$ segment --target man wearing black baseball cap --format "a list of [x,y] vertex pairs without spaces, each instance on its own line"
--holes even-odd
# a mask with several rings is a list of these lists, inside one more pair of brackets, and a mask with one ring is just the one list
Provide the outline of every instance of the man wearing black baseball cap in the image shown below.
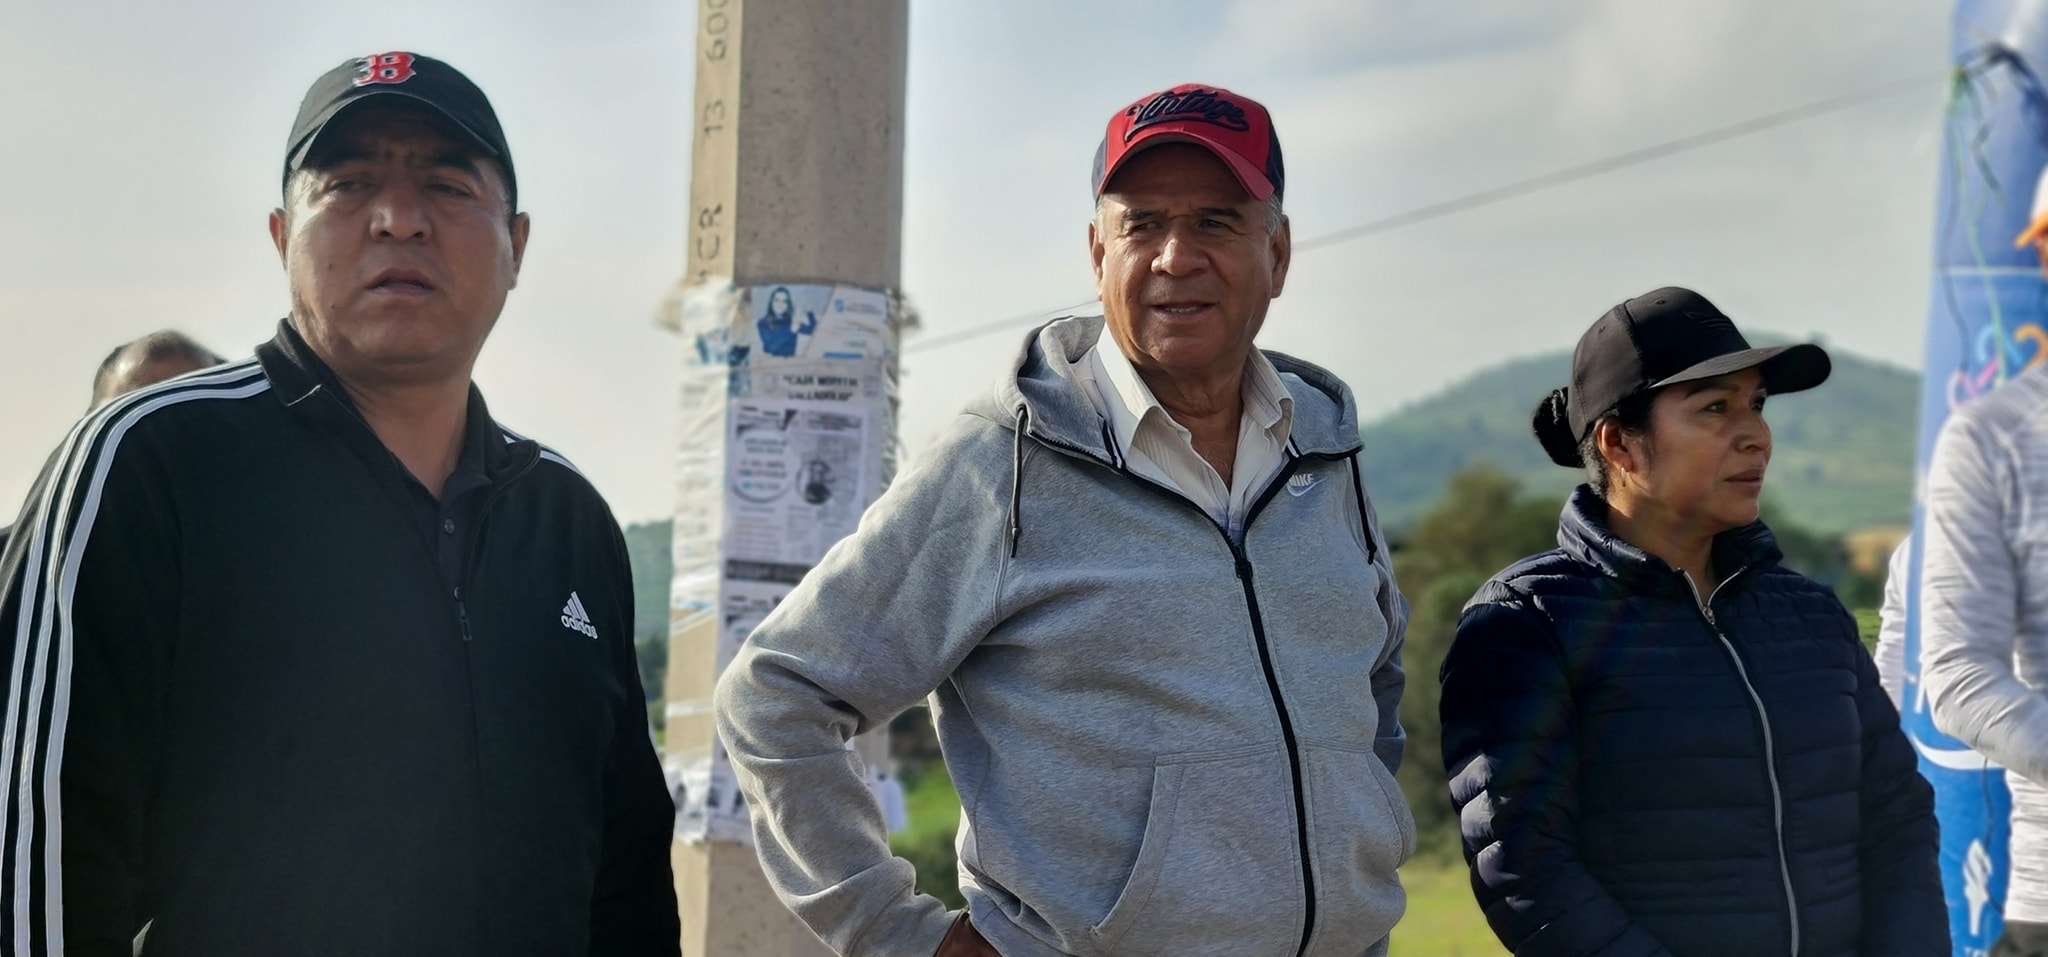
[[[1141,97],[1110,115],[1090,178],[1097,209],[1088,237],[1103,313],[1057,318],[1023,339],[1006,373],[943,437],[748,639],[717,687],[718,726],[749,802],[766,875],[788,905],[842,955],[1209,955],[1383,956],[1405,903],[1396,870],[1414,848],[1413,822],[1393,777],[1405,744],[1397,716],[1406,612],[1360,476],[1357,413],[1348,387],[1328,371],[1253,344],[1290,267],[1290,229],[1279,207],[1285,174],[1271,116],[1258,101],[1209,84],[1184,84]],[[937,729],[964,804],[959,877],[969,908],[958,914],[915,892],[911,864],[890,855],[877,811],[847,812],[869,799],[842,742],[935,692]]]
[[601,497],[561,456],[494,423],[469,374],[517,276],[530,226],[516,207],[511,152],[487,98],[461,72],[428,56],[392,51],[346,61],[312,86],[286,145],[283,202],[269,226],[289,281],[292,311],[253,359],[122,396],[88,417],[51,459],[0,562],[0,631],[12,645],[8,706],[0,739],[11,778],[0,804],[0,935],[18,955],[128,955],[145,927],[148,954],[676,954],[679,934],[668,860],[673,811],[649,737],[632,644],[632,584],[621,535]]

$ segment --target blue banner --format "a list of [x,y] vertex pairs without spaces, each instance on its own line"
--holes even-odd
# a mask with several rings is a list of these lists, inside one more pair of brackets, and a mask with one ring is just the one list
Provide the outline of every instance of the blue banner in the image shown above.
[[[2048,155],[2048,99],[2038,66],[2048,66],[2048,0],[1959,0],[1953,20],[1952,55],[1955,69],[1943,125],[1944,139],[1924,367],[1917,474],[1924,477],[1935,436],[1951,411],[2048,358],[2048,288],[2039,254],[2032,248],[2015,248],[2015,238],[2025,229]],[[1934,786],[1942,831],[1941,866],[1957,957],[1984,957],[2000,933],[2007,882],[2010,803],[2002,769],[1934,727],[1919,676],[1919,535],[1915,535],[1905,643],[1907,680],[1903,724],[1920,756],[1922,772]],[[1923,520],[1916,500],[1915,526]]]

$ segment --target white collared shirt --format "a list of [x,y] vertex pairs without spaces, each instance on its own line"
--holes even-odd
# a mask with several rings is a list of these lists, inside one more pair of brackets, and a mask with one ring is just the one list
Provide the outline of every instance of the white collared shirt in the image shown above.
[[1092,387],[1086,390],[1108,422],[1118,455],[1131,472],[1177,492],[1203,509],[1238,542],[1249,507],[1287,461],[1294,401],[1269,360],[1255,348],[1248,357],[1242,381],[1242,412],[1232,479],[1228,486],[1193,447],[1191,432],[1171,417],[1106,331],[1074,369]]

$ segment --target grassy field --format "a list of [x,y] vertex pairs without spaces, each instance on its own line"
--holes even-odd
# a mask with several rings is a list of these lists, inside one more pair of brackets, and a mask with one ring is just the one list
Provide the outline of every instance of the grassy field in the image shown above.
[[1867,648],[1873,648],[1878,636],[1879,624],[1879,609],[1857,609],[1852,612],[1856,619],[1860,635]]
[[[1505,953],[1486,926],[1470,892],[1463,864],[1417,859],[1401,871],[1408,898],[1407,915],[1395,929],[1390,949],[1394,957],[1491,957]],[[942,766],[934,765],[919,774],[904,777],[909,828],[891,838],[892,848],[918,866],[920,890],[940,897],[954,907],[962,906],[955,884],[952,839],[959,819],[958,799]]]
[[1392,957],[1496,957],[1507,953],[1487,927],[1470,890],[1467,870],[1462,862],[1449,863],[1418,858],[1402,869],[1402,880],[1408,894],[1408,910],[1393,932],[1390,948]]
[[890,836],[891,849],[917,866],[917,889],[938,898],[957,910],[965,905],[958,891],[953,840],[961,813],[958,798],[944,766],[935,762],[919,773],[903,776],[908,824],[906,830]]

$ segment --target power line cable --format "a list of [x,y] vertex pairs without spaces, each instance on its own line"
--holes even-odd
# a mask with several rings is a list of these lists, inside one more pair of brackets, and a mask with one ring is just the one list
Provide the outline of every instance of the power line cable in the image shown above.
[[[1949,69],[1934,73],[1923,73],[1698,133],[1435,203],[1298,242],[1292,247],[1297,254],[1422,223],[1762,132],[1798,123],[1925,87],[1930,79],[1949,77]],[[980,324],[904,345],[903,353],[937,348],[996,332],[1093,303],[1092,298],[1070,306],[1038,310]]]
[[1911,90],[1920,89],[1934,75],[1922,74],[1774,113],[1485,190],[1319,236],[1294,245],[1297,252],[1328,246],[1485,206],[1679,154],[1845,110]]
[[1033,320],[1048,319],[1056,315],[1096,303],[1096,299],[1092,297],[1071,305],[1049,309],[1043,309],[982,323],[962,329],[926,338],[919,338],[905,345],[900,351],[906,353],[936,348],[1006,330]]

